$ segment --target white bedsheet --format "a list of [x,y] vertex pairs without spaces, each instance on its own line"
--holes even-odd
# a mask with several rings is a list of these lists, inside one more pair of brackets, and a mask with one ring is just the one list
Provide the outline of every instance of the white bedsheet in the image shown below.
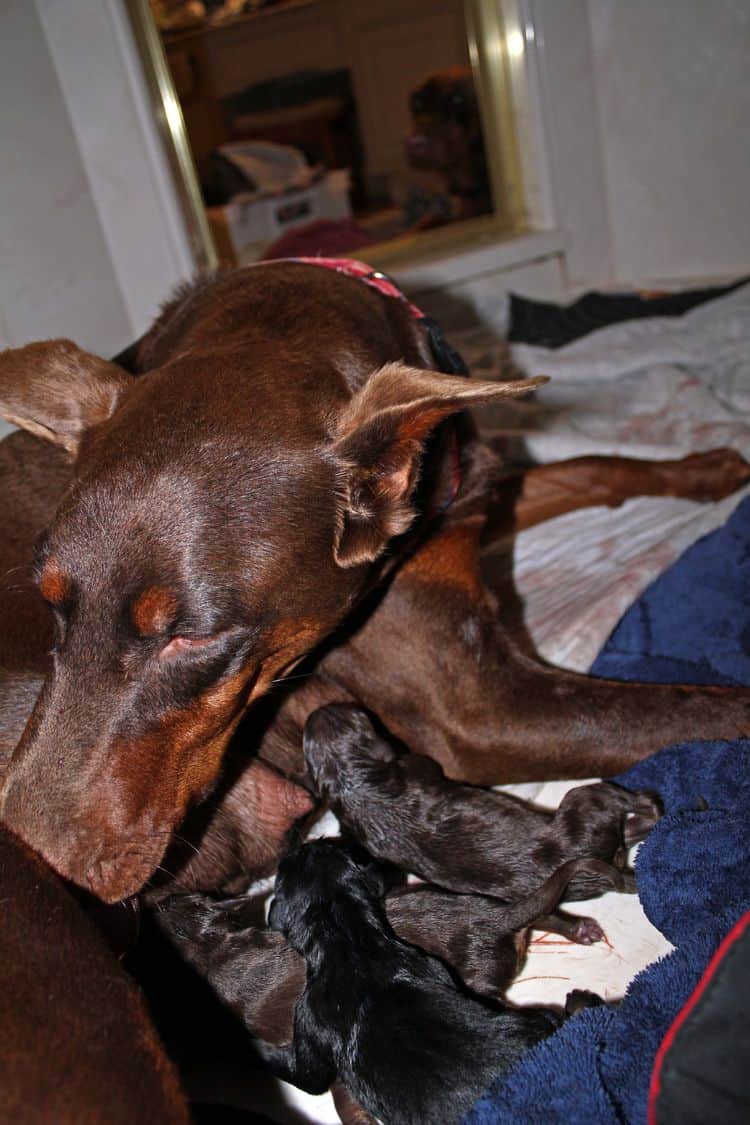
[[[664,459],[727,445],[750,459],[750,289],[750,284],[679,317],[636,320],[600,330],[558,350],[516,345],[511,360],[526,373],[548,373],[553,379],[530,402],[516,401],[485,413],[483,428],[507,438],[511,451],[523,445],[532,459],[542,463],[590,454],[615,454]],[[698,538],[721,525],[750,490],[745,489],[716,504],[699,504],[684,500],[644,498],[629,501],[619,509],[591,508],[567,514],[519,534],[515,543],[513,569],[516,586],[525,604],[525,623],[541,654],[551,662],[580,671],[587,669],[621,615],[647,585]]]

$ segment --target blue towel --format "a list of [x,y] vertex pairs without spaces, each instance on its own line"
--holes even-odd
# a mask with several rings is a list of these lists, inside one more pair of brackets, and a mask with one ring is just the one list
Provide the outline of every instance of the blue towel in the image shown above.
[[[750,741],[693,742],[664,749],[615,779],[628,788],[656,790],[664,803],[665,815],[639,850],[636,867],[640,897],[648,918],[676,947],[675,951],[636,976],[620,1006],[587,1010],[567,1022],[561,1030],[526,1057],[505,1080],[498,1080],[467,1116],[466,1125],[512,1122],[516,1125],[602,1125],[645,1122],[650,1073],[659,1043],[695,987],[720,941],[750,904]],[[642,595],[620,622],[591,670],[595,675],[665,682],[750,684],[750,498],[742,503],[725,526],[696,543]]]

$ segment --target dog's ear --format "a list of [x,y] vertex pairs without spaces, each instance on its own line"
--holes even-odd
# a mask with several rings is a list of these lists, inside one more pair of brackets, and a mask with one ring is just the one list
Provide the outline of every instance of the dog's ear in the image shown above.
[[83,350],[69,340],[60,339],[29,344],[24,347],[0,351],[0,417],[64,448],[75,458],[83,432],[112,415],[122,393],[133,379],[116,365]]
[[364,877],[370,891],[376,898],[382,898],[394,883],[394,879],[398,876],[397,870],[390,865],[375,858],[361,846],[356,844],[349,844],[349,854],[358,867],[360,875]]
[[447,415],[500,398],[525,394],[548,381],[544,376],[510,382],[481,382],[392,363],[376,371],[348,403],[339,420],[334,452],[338,461],[340,502],[334,556],[342,568],[375,561],[391,538],[406,531],[416,515],[412,499],[418,476],[424,443],[431,432]]

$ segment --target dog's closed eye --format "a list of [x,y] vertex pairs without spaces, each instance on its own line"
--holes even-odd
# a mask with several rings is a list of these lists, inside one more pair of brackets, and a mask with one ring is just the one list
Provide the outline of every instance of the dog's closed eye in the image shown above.
[[179,635],[171,638],[159,652],[159,659],[168,660],[183,654],[187,655],[193,652],[198,652],[216,643],[224,634],[220,633],[211,636],[193,637]]

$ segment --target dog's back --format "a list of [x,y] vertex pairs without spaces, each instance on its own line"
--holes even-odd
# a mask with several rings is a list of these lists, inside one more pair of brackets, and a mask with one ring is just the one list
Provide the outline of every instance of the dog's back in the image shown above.
[[337,1074],[361,1105],[392,1125],[423,1125],[458,1122],[495,1077],[509,1068],[526,1050],[555,1030],[560,1018],[547,1009],[489,1009],[465,992],[444,966],[433,957],[400,941],[389,926],[382,903],[383,879],[379,869],[360,848],[322,840],[296,850],[281,863],[270,921],[308,961],[307,987],[295,1010],[295,1050],[297,1060],[314,1058]]
[[105,1121],[114,1125],[187,1125],[188,1113],[175,1073],[153,1029],[141,996],[94,928],[54,873],[31,850],[0,826],[0,1025],[3,1034],[0,1055],[0,1120],[59,1125],[91,1125]]

